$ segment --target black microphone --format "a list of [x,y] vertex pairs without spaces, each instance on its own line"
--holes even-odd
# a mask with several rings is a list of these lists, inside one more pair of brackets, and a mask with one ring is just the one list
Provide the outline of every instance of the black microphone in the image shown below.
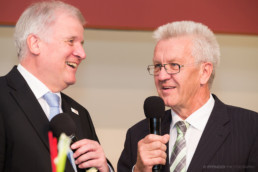
[[[164,102],[161,97],[155,96],[151,96],[147,98],[146,99],[144,102],[144,112],[146,117],[149,121],[149,129],[151,134],[161,135],[161,119],[162,117],[165,113],[165,106]],[[160,165],[154,165],[152,169],[153,172],[160,172],[162,166]]]
[[53,133],[54,136],[58,138],[62,134],[60,133],[65,133],[67,136],[71,138],[71,144],[77,141],[79,141],[78,140],[75,134],[76,130],[76,125],[74,121],[69,115],[68,113],[60,113],[53,117],[50,122],[50,128]]
[[[78,139],[75,134],[76,130],[76,125],[74,121],[69,115],[68,113],[60,113],[53,117],[50,122],[50,128],[53,133],[53,137],[54,136],[58,138],[59,138],[62,133],[64,133],[69,137],[71,138],[71,144],[72,144],[77,141],[78,141]],[[87,170],[91,168],[92,167],[85,169]]]

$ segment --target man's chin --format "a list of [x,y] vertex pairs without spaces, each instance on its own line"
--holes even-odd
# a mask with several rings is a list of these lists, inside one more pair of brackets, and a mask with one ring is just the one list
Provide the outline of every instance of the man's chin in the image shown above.
[[69,82],[68,81],[67,86],[73,85],[77,82],[75,81],[71,82]]
[[165,97],[163,98],[162,96],[162,98],[164,102],[165,106],[170,107],[176,106],[175,105],[175,100],[171,100],[171,97]]
[[70,80],[66,82],[65,81],[66,88],[71,85],[74,85],[76,83],[76,79],[72,80]]

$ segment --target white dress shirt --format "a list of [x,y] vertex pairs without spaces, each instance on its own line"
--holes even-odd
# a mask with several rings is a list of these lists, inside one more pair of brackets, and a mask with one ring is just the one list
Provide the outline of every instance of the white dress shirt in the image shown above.
[[[185,121],[189,123],[190,125],[186,132],[185,136],[186,142],[187,151],[186,158],[186,170],[187,170],[191,161],[202,134],[209,118],[215,102],[215,101],[211,94],[210,97],[208,101],[200,108],[189,116]],[[177,131],[175,125],[178,121],[182,121],[182,119],[172,110],[171,109],[172,121],[170,128],[169,152],[169,163],[172,152],[173,147],[176,141],[177,135]]]
[[[50,108],[48,104],[43,97],[47,92],[51,92],[47,87],[46,85],[45,85],[38,79],[28,71],[27,71],[20,63],[17,68],[18,70],[24,78],[35,96],[37,99],[42,108],[46,115],[49,120],[49,118]],[[60,102],[60,108],[59,110],[61,114],[63,112],[61,108],[61,101]],[[60,100],[61,100],[61,95],[59,91],[58,93],[54,93],[57,94],[59,96]]]

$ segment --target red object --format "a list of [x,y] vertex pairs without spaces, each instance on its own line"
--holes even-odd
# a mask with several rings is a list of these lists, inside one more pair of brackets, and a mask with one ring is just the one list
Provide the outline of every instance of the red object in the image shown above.
[[53,137],[53,134],[50,130],[48,133],[49,142],[50,156],[51,160],[52,172],[56,172],[56,164],[54,163],[55,157],[56,159],[58,154],[57,147],[57,138]]
[[[179,0],[164,0],[160,1],[156,0],[127,0],[129,1],[113,0],[104,1],[98,0],[65,0],[65,2],[69,3],[79,8],[85,17],[87,22],[86,28],[115,29],[142,30],[154,30],[159,26],[173,21],[184,20],[191,20],[205,24],[216,33],[250,34],[258,35],[258,0],[252,0],[192,0],[185,1]],[[0,24],[14,25],[25,8],[32,2],[36,2],[41,0],[0,0]]]

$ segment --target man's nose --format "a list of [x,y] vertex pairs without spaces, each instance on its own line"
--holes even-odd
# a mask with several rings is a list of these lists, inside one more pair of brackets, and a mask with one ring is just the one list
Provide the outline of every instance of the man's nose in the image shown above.
[[76,46],[74,51],[74,55],[82,59],[85,59],[86,57],[86,53],[85,52],[82,44]]
[[159,80],[166,80],[170,78],[170,74],[168,74],[166,70],[164,65],[160,67],[160,71],[158,77]]

